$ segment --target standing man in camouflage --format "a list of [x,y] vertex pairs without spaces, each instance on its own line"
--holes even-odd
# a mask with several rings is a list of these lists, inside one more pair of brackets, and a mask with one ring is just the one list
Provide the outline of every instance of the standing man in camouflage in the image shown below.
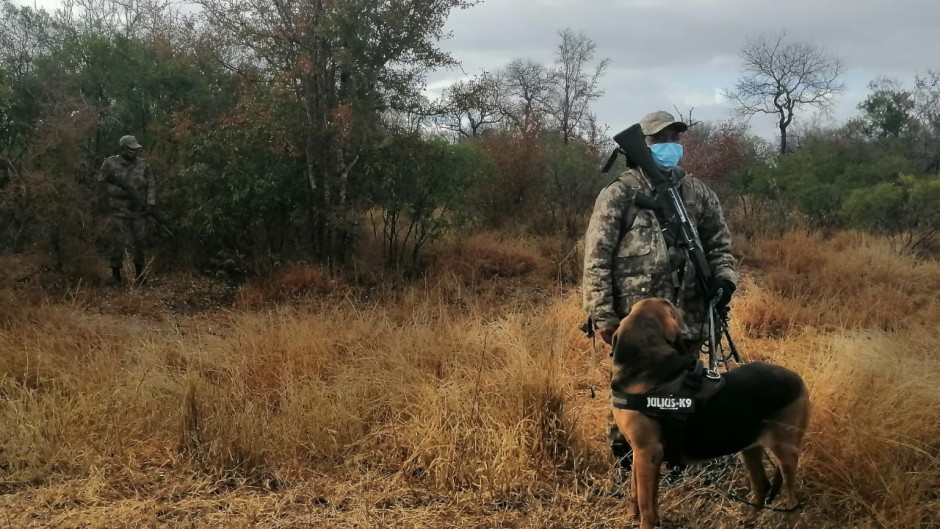
[[[688,351],[700,351],[707,338],[706,299],[710,299],[697,286],[692,262],[681,248],[675,248],[676,233],[658,217],[656,211],[638,206],[637,195],[655,197],[654,188],[639,168],[630,168],[599,193],[585,236],[585,256],[582,285],[584,306],[590,319],[589,324],[606,343],[610,344],[613,334],[634,303],[644,298],[659,297],[669,299],[685,313],[685,323],[681,334]],[[724,294],[717,304],[724,307],[729,302],[738,280],[735,261],[731,251],[731,237],[716,194],[702,182],[694,178],[677,165],[683,153],[680,136],[689,127],[663,110],[646,115],[639,123],[654,159],[677,184],[691,221],[696,228],[714,278],[709,295],[722,288]],[[609,422],[608,439],[614,459],[622,469],[629,469],[632,462],[630,446],[611,418]]]
[[122,268],[126,248],[130,248],[135,270],[135,281],[142,282],[145,266],[144,252],[147,240],[149,220],[148,209],[154,207],[156,203],[154,177],[150,165],[138,155],[141,146],[133,136],[125,135],[119,139],[120,154],[107,158],[103,163],[96,178],[100,191],[102,203],[109,216],[109,247],[108,254],[113,278],[116,284],[122,284]]

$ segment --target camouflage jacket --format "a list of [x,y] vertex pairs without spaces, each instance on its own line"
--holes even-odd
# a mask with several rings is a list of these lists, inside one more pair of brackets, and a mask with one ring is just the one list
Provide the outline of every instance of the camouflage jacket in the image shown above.
[[144,206],[155,206],[155,186],[153,173],[149,164],[140,157],[130,162],[118,154],[108,158],[104,161],[96,177],[100,192],[102,201],[106,206],[110,215],[121,217],[141,217],[145,215]]
[[[671,248],[654,210],[637,208],[634,199],[638,192],[653,197],[653,187],[639,169],[630,169],[603,190],[597,198],[585,237],[585,253],[582,285],[584,308],[599,328],[617,326],[635,302],[645,297],[663,297],[676,303],[685,312],[685,324],[682,334],[685,339],[702,339],[706,337],[704,296],[697,285],[692,263],[682,251]],[[680,192],[691,220],[697,230],[708,262],[715,277],[737,283],[736,263],[731,251],[731,238],[716,194],[703,183],[678,168],[672,170],[672,179],[679,181]]]

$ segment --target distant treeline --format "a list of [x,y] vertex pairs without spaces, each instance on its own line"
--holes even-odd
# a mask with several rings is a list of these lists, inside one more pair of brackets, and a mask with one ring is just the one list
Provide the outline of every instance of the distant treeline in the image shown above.
[[[44,252],[54,268],[66,268],[75,255],[96,251],[102,218],[95,209],[94,173],[105,157],[116,153],[119,136],[135,134],[156,172],[158,207],[175,232],[156,241],[167,265],[238,274],[262,272],[280,261],[307,260],[343,266],[366,241],[380,242],[385,265],[397,269],[415,268],[429,242],[445,235],[490,229],[562,236],[575,244],[599,189],[614,177],[597,172],[611,145],[590,109],[608,61],[595,56],[595,44],[586,34],[562,30],[552,64],[520,59],[447,88],[435,101],[422,95],[426,72],[455,62],[436,46],[449,11],[469,5],[466,0],[371,1],[357,7],[356,2],[293,2],[199,0],[199,10],[180,11],[160,1],[71,0],[54,14],[2,0],[0,16],[0,253]],[[937,232],[940,198],[940,75],[930,72],[908,88],[884,79],[875,82],[858,118],[834,130],[805,130],[791,139],[792,153],[783,156],[736,124],[696,124],[687,135],[685,166],[720,191],[736,229],[749,234],[801,225],[830,229],[852,227],[887,232],[909,248],[927,247]]]

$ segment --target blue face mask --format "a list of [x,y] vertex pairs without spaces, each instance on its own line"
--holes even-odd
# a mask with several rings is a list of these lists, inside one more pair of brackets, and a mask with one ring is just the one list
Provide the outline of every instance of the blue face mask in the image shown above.
[[683,156],[683,146],[678,143],[659,143],[650,146],[654,160],[663,168],[669,169],[677,165]]

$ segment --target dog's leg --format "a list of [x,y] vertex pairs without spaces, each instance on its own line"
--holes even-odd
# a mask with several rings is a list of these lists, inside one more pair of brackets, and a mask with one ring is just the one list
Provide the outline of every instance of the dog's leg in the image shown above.
[[657,500],[656,494],[658,489],[659,472],[663,457],[663,447],[659,443],[641,447],[634,447],[634,462],[633,471],[637,484],[637,500],[640,513],[640,529],[653,529],[659,522]]
[[774,444],[771,449],[779,463],[779,469],[782,480],[782,488],[785,505],[782,508],[794,508],[798,502],[796,493],[797,479],[797,472],[799,457],[799,448],[789,443]]
[[763,467],[763,457],[764,451],[763,447],[759,445],[744,449],[740,453],[740,458],[747,472],[751,486],[751,501],[755,506],[751,507],[752,517],[756,516],[760,509],[755,505],[763,505],[767,497],[769,487],[769,483]]
[[[797,473],[803,438],[808,424],[809,416],[809,397],[805,394],[790,407],[791,416],[786,423],[780,424],[772,443],[769,448],[777,460],[780,477],[782,481],[782,494],[784,502],[783,508],[796,510],[799,502],[797,491]],[[793,527],[799,517],[799,513],[795,511],[786,514],[786,523],[788,527]]]
[[[772,490],[781,487],[785,504],[781,507],[788,509],[795,509],[798,503],[797,490],[797,472],[803,438],[808,426],[810,410],[809,397],[805,390],[799,398],[778,413],[773,424],[768,448],[777,460],[779,477],[782,481],[782,488],[779,483],[773,483]],[[788,518],[792,522],[796,516],[794,512]]]
[[[795,509],[798,507],[797,484],[797,473],[800,451],[799,447],[789,443],[772,445],[771,450],[776,458],[779,465],[778,469],[782,480],[782,487],[784,503],[781,507],[785,509]],[[795,511],[786,514],[786,523],[788,527],[793,527],[799,517],[799,513]]]
[[635,467],[637,456],[635,452],[631,456],[633,459],[634,465],[631,471],[631,478],[629,500],[631,512],[634,518],[638,519],[639,521],[640,515],[638,500],[638,493],[637,472],[635,471]]

